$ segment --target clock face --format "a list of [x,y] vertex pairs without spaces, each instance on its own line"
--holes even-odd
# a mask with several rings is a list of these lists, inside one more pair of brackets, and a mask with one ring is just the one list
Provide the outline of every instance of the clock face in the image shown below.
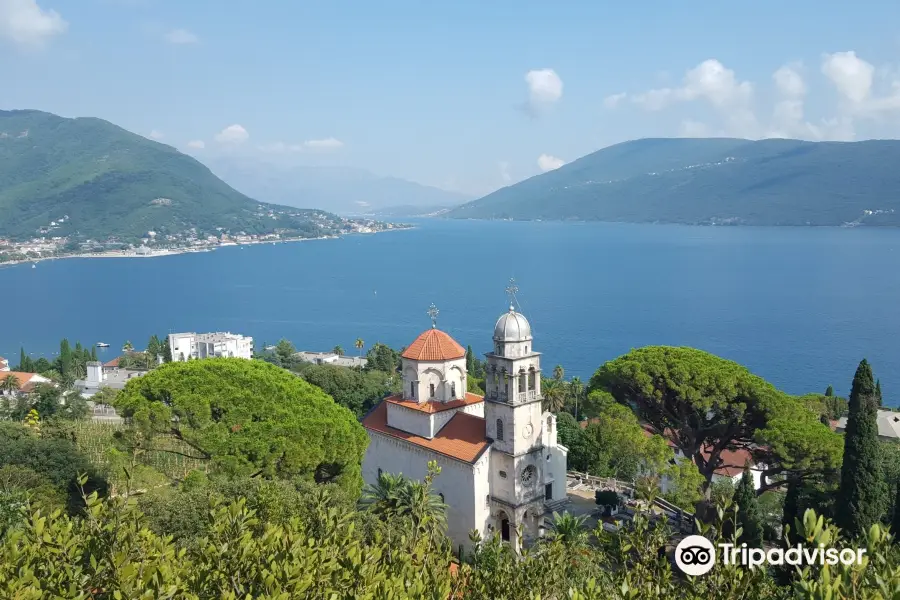
[[526,485],[532,483],[535,478],[536,474],[536,468],[532,465],[528,465],[523,469],[521,477],[522,483]]
[[523,437],[527,439],[531,436],[533,432],[533,428],[531,424],[530,423],[525,425],[523,429]]

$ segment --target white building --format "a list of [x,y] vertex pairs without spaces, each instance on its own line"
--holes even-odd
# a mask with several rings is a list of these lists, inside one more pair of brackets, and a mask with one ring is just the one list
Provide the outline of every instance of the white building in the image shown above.
[[[900,440],[900,412],[878,408],[876,421],[878,430],[878,436],[881,440],[888,441],[895,441]],[[847,423],[847,415],[839,419],[835,424],[835,432],[842,433],[845,431]]]
[[530,325],[525,317],[511,309],[495,323],[493,352],[487,354],[486,397],[468,393],[464,348],[446,333],[433,327],[420,335],[402,354],[403,393],[383,400],[362,420],[371,440],[362,466],[365,483],[374,484],[383,471],[422,480],[427,472],[427,462],[435,460],[443,470],[435,480],[435,489],[447,505],[448,534],[456,548],[470,546],[469,533],[475,529],[485,538],[497,531],[503,540],[529,543],[542,534],[545,516],[566,502],[566,448],[557,443],[556,419],[551,413],[542,411],[540,380],[540,353],[534,352]]
[[194,359],[218,357],[235,357],[247,359],[252,359],[253,338],[227,332],[220,332],[199,334],[191,332],[192,333],[183,333],[169,334],[169,344],[173,361],[185,361],[189,359]]
[[8,360],[2,357],[0,357],[0,372],[6,372],[10,371]]

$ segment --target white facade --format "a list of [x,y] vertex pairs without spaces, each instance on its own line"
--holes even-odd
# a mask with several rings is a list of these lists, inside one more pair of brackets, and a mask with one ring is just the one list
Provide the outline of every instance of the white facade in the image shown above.
[[191,359],[197,359],[219,357],[234,357],[248,359],[252,358],[253,341],[252,337],[224,332],[198,334],[192,332],[188,333],[177,333],[168,335],[172,361],[185,361]]
[[475,529],[484,537],[497,533],[506,541],[528,544],[543,534],[544,517],[566,501],[566,448],[557,443],[555,416],[541,409],[540,376],[540,354],[533,352],[530,327],[524,317],[511,309],[498,320],[494,335],[494,352],[487,354],[486,398],[466,393],[465,350],[444,332],[433,329],[422,334],[402,355],[403,392],[384,400],[363,421],[371,440],[362,466],[365,483],[375,485],[381,473],[399,474],[419,480],[427,474],[427,463],[434,459],[442,469],[433,486],[447,505],[448,534],[457,549],[470,549],[469,533]]

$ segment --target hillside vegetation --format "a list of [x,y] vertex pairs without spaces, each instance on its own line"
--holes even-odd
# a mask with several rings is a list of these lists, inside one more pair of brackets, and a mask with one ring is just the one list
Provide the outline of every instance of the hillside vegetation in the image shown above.
[[453,218],[547,220],[586,220],[698,224],[791,225],[900,225],[900,173],[894,166],[900,158],[900,140],[876,140],[860,142],[810,142],[780,139],[753,141],[737,139],[644,139],[619,144],[597,151],[562,167],[499,190],[447,213]]
[[215,176],[201,163],[169,146],[146,139],[100,119],[92,118],[69,119],[34,110],[0,111],[0,236],[16,239],[31,238],[55,220],[57,227],[48,234],[84,239],[137,238],[151,231],[175,234],[194,229],[200,234],[216,232],[220,228],[228,231],[261,234],[280,229],[315,235],[320,230],[312,221],[332,220],[327,213],[261,204],[234,190]]

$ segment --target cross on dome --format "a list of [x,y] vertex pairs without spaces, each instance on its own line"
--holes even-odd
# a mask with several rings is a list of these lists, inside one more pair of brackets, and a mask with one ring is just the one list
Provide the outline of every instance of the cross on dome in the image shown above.
[[436,321],[439,311],[433,302],[426,313],[432,320],[432,327],[436,329]]
[[509,296],[510,300],[510,311],[514,311],[514,304],[516,301],[515,295],[519,290],[514,278],[510,278],[506,291]]

